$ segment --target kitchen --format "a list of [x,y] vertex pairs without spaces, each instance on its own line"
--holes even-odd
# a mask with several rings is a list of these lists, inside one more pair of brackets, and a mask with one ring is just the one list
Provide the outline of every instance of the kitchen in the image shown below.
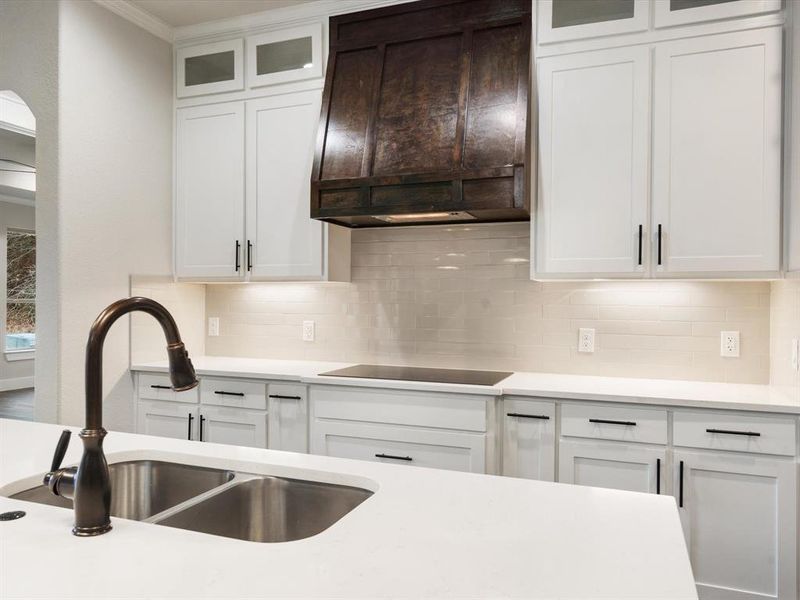
[[[0,597],[119,595],[118,581],[130,596],[797,598],[800,315],[798,173],[791,155],[800,126],[794,1],[556,0],[230,2],[132,1],[0,2],[0,89],[17,92],[36,115],[36,343],[33,423],[0,419],[0,512],[28,513],[0,526]],[[112,531],[88,540],[68,534],[86,512],[40,484],[49,466],[54,489],[71,487],[82,451],[76,439],[52,461],[63,425],[76,432],[99,408],[110,472]],[[195,367],[199,386],[179,392],[164,349],[164,321],[134,302],[105,315],[96,332],[123,318],[83,362],[87,333],[103,308],[125,297],[150,297],[168,309]],[[157,496],[159,470],[191,467],[223,478],[167,506],[132,511],[117,491],[143,485]],[[264,481],[294,481],[334,495],[317,521],[304,512],[275,533],[252,510],[280,505]],[[56,594],[30,567],[66,568],[75,576]],[[97,544],[120,544],[148,574],[146,578]],[[227,506],[248,489],[262,500]],[[285,486],[301,512],[305,496]]]

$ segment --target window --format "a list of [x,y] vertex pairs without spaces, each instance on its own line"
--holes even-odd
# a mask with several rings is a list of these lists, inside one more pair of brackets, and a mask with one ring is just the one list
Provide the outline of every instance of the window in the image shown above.
[[35,234],[31,232],[8,230],[7,235],[7,263],[6,336],[5,345],[6,351],[14,351],[31,350],[35,348],[35,288],[36,266]]

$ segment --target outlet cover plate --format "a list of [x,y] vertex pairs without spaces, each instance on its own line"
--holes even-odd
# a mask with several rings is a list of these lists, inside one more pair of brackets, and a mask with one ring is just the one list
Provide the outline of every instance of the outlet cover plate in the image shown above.
[[721,342],[720,355],[723,357],[731,357],[738,358],[740,355],[740,335],[739,331],[721,331]]
[[219,317],[208,317],[208,336],[219,336]]
[[595,350],[595,328],[579,328],[579,332],[578,351],[584,353],[593,353]]
[[315,321],[308,320],[303,322],[302,327],[302,337],[303,341],[313,342],[315,338]]

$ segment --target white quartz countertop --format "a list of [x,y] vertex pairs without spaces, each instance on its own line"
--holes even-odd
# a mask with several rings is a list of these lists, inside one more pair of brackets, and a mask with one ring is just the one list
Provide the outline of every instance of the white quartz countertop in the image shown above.
[[[513,395],[563,399],[573,399],[757,411],[780,413],[800,414],[800,389],[766,385],[721,383],[673,380],[608,377],[530,372],[517,372],[493,386],[465,385],[422,382],[320,376],[324,372],[353,365],[350,363],[337,363],[313,361],[295,361],[203,356],[192,359],[199,375],[216,376],[239,376],[330,385],[342,385],[489,395]],[[133,365],[131,370],[167,372],[167,361]]]
[[[71,536],[72,511],[0,497],[0,511],[25,510],[26,518],[0,523],[0,598],[467,598],[659,598],[682,599],[697,598],[675,502],[672,497],[306,455],[111,432],[104,442],[109,462],[139,458],[152,458],[368,487],[376,493],[325,532],[304,540],[266,545],[113,518],[113,531],[93,539]],[[49,465],[61,427],[0,419],[0,494],[7,495],[31,486]],[[74,438],[64,464],[79,461],[80,445]]]

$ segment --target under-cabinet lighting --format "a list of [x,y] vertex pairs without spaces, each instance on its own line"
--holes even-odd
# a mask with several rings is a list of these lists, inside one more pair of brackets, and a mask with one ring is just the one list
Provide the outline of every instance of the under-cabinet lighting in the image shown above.
[[415,213],[391,215],[376,215],[374,218],[390,223],[403,222],[412,222],[454,220],[473,220],[476,218],[469,213],[464,211],[457,211],[453,212],[443,212]]
[[306,69],[311,68],[313,67],[313,63],[305,63],[302,68]]

